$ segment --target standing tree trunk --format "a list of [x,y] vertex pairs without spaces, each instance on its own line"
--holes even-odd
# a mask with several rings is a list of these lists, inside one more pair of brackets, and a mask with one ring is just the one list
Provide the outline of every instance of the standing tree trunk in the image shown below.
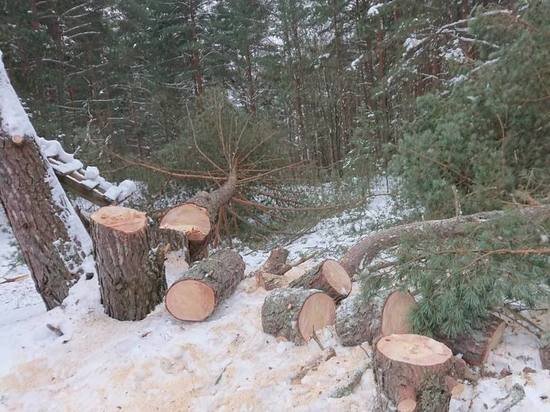
[[190,261],[193,262],[202,259],[207,255],[208,245],[212,240],[215,232],[214,228],[216,224],[220,208],[230,201],[233,196],[236,189],[237,181],[237,177],[236,170],[233,169],[230,173],[226,182],[219,188],[211,192],[201,192],[196,195],[184,203],[169,210],[160,222],[160,228],[164,230],[175,231],[184,234],[189,242],[189,249]]
[[54,172],[40,151],[36,134],[15,92],[10,83],[3,65],[0,53],[0,200],[4,208],[26,263],[29,268],[37,290],[40,294],[48,310],[60,305],[67,296],[70,288],[84,274],[90,275],[94,269],[83,266],[84,261],[91,256],[92,247],[90,239],[83,225],[60,185]]
[[119,320],[140,320],[146,317],[162,300],[166,287],[164,272],[164,248],[160,245],[154,230],[150,225],[145,213],[118,206],[108,206],[100,209],[91,216],[91,230],[96,252],[96,262],[102,301],[105,311],[109,316]]
[[208,258],[196,264],[183,274],[182,279],[174,283],[167,292],[165,302],[167,310],[177,319],[188,321],[201,321],[207,319],[221,302],[233,294],[244,276],[245,264],[239,253],[226,249],[217,252]]

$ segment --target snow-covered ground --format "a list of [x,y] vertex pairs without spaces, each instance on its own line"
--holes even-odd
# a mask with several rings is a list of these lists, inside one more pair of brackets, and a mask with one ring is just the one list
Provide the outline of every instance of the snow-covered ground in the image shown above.
[[[333,330],[326,328],[320,338],[324,345],[334,347],[337,355],[309,373],[299,382],[291,381],[301,367],[320,354],[320,347],[313,341],[303,347],[280,341],[262,332],[260,311],[266,292],[256,287],[254,279],[248,278],[241,283],[236,293],[223,304],[208,321],[200,323],[179,322],[172,318],[161,304],[142,322],[120,322],[106,316],[100,304],[97,280],[80,280],[62,307],[46,312],[28,276],[13,282],[0,284],[0,410],[19,411],[175,411],[291,411],[372,411],[376,403],[376,389],[372,372],[369,368],[352,394],[338,399],[330,397],[335,388],[346,383],[354,373],[368,361],[371,350],[369,346],[346,348],[339,344]],[[509,327],[503,342],[490,357],[485,375],[495,372],[495,377],[482,378],[476,386],[468,384],[460,399],[453,399],[451,406],[453,411],[505,411],[523,389],[525,395],[510,411],[550,411],[550,374],[541,368],[536,339],[524,331]],[[340,256],[343,250],[368,232],[374,221],[391,216],[389,199],[376,196],[365,208],[322,221],[312,231],[287,245],[293,258],[320,250],[323,255]],[[11,234],[0,228],[0,278],[13,278],[28,273],[24,267],[10,269],[5,260],[13,251]],[[242,249],[248,273],[263,262],[268,252]],[[509,365],[511,375],[500,378],[500,371]],[[46,325],[59,329],[64,334],[60,337]],[[0,215],[0,227],[6,228],[5,218]]]

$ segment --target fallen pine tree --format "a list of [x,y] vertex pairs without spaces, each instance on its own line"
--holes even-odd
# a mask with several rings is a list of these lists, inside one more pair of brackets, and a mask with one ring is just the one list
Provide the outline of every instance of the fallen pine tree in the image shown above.
[[[442,238],[447,238],[464,234],[474,226],[482,226],[504,216],[506,211],[498,210],[438,220],[423,221],[400,225],[369,234],[348,250],[340,260],[340,264],[351,274],[356,274],[361,268],[365,267],[381,252],[398,245],[403,237],[407,236],[420,239],[434,236]],[[517,209],[517,213],[526,219],[539,220],[550,215],[550,205],[534,207],[528,207]]]
[[212,241],[216,234],[217,229],[216,227],[221,208],[227,204],[234,196],[237,184],[237,174],[235,169],[232,169],[228,175],[227,180],[218,188],[210,192],[201,191],[197,194],[182,204],[172,208],[164,215],[160,221],[160,228],[165,231],[181,233],[189,241],[189,253],[191,262],[199,260],[207,256],[208,252],[208,244]]
[[409,322],[412,330],[435,336],[472,365],[482,365],[490,352],[501,340],[505,323],[491,314],[511,302],[523,303],[522,307],[530,307],[548,295],[543,283],[547,273],[549,248],[538,246],[544,241],[550,215],[550,206],[521,208],[511,215],[499,210],[457,218],[401,225],[375,233],[364,238],[345,255],[341,263],[352,270],[358,270],[363,260],[367,265],[382,251],[398,246],[392,253],[396,259],[374,267],[385,271],[370,270],[362,276],[363,290],[360,295],[343,303],[337,313],[336,328],[343,341],[352,344],[375,338],[380,325],[371,321],[372,313],[379,313],[385,291],[398,286],[412,291],[419,300],[410,313]]

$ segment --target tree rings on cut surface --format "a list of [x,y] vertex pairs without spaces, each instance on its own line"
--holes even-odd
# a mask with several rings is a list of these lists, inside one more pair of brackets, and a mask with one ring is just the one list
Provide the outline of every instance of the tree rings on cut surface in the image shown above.
[[209,317],[213,312],[216,306],[215,295],[213,289],[201,281],[189,279],[190,280],[181,280],[174,283],[169,289],[166,295],[165,300],[166,306],[171,314],[176,318],[180,320],[193,321],[202,321]]
[[410,323],[410,314],[416,304],[413,296],[407,292],[395,291],[380,297],[376,296],[368,299],[359,294],[353,296],[343,301],[336,312],[336,331],[341,341],[344,346],[354,346],[366,342],[372,343],[377,337],[397,333],[410,333],[412,329]]
[[388,296],[385,302],[382,313],[382,321],[380,334],[384,336],[392,334],[406,334],[412,332],[410,321],[410,315],[416,304],[414,297],[408,292],[395,291]]
[[295,287],[317,289],[324,291],[336,301],[339,301],[348,296],[352,288],[351,278],[343,267],[336,260],[328,259],[309,271],[301,277],[291,283],[289,287]]
[[205,208],[189,203],[187,203],[173,208],[163,217],[160,223],[160,228],[163,229],[173,230],[179,232],[184,233],[189,241],[198,242],[203,242],[208,236],[211,230],[211,221],[208,212]]
[[[450,390],[447,383],[456,379],[450,379],[456,372],[454,359],[451,349],[444,344],[428,337],[414,334],[393,334],[381,337],[375,345],[374,364],[375,379],[382,393],[397,406],[397,411],[416,411],[418,399],[429,403],[433,410],[442,411],[447,411],[450,399]],[[434,396],[428,388],[429,386],[442,396]]]
[[184,273],[181,280],[176,281],[168,290],[165,299],[165,305],[170,314],[179,320],[190,321],[203,321],[211,315],[219,303],[234,293],[238,285],[244,276],[245,265],[240,255],[236,252],[225,248],[215,253],[208,258],[197,263]]
[[147,218],[145,213],[132,209],[119,206],[107,206],[99,209],[91,215],[91,219],[98,224],[116,231],[128,234],[134,233],[143,229],[147,224]]
[[319,290],[290,288],[272,290],[265,300],[262,309],[262,324],[264,332],[300,344],[306,342],[312,338],[315,332],[335,323],[335,304],[332,298]]

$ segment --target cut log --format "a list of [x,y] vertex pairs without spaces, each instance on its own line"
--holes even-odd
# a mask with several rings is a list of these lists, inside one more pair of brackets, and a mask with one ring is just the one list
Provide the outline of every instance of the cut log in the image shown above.
[[[340,263],[349,274],[356,274],[362,267],[367,265],[382,251],[398,245],[404,236],[414,237],[419,239],[435,235],[443,238],[462,235],[473,225],[483,225],[503,216],[506,211],[491,211],[447,219],[418,222],[392,227],[369,235],[362,239],[343,256]],[[536,220],[550,215],[550,204],[539,207],[527,207],[516,211],[522,216]]]
[[282,337],[297,344],[302,344],[310,340],[316,331],[335,323],[335,304],[332,298],[319,290],[291,288],[273,290],[267,296],[262,307],[262,326],[264,332],[277,337]]
[[477,327],[472,333],[460,335],[452,339],[439,337],[439,339],[452,349],[454,354],[462,354],[462,358],[469,364],[473,366],[480,366],[485,363],[490,353],[502,340],[503,333],[507,323],[495,316],[490,316]]
[[166,294],[165,303],[168,312],[177,319],[185,321],[202,321],[208,318],[222,301],[233,294],[244,275],[245,265],[239,253],[226,249],[217,252],[208,258],[196,264],[184,273],[183,277],[172,285]]
[[312,269],[296,280],[290,283],[290,288],[318,289],[325,292],[337,302],[348,296],[352,288],[352,283],[350,278],[345,269],[335,260],[328,259]]
[[545,369],[550,370],[550,344],[543,346],[540,347],[539,352],[540,355],[542,368]]
[[96,257],[96,262],[102,302],[106,312],[109,316],[119,320],[140,320],[144,318],[161,302],[166,288],[164,273],[164,249],[159,243],[155,233],[145,213],[131,209],[117,206],[108,206],[100,209],[91,215],[91,232],[95,247]]
[[284,288],[289,287],[290,283],[302,276],[306,273],[306,269],[302,266],[297,266],[292,268],[282,275],[281,276],[263,272],[259,272],[255,274],[256,282],[258,286],[263,288],[268,291],[279,288]]
[[276,275],[282,275],[286,272],[292,268],[287,262],[289,251],[281,247],[279,247],[272,250],[269,256],[264,264],[259,268],[258,272],[262,272],[271,274]]
[[338,308],[336,314],[336,331],[343,346],[355,346],[365,342],[372,343],[377,337],[393,334],[402,334],[411,333],[410,314],[416,304],[414,297],[409,293],[395,291],[383,297],[377,297],[367,300],[359,294],[345,300]]
[[0,207],[4,207],[9,222],[26,264],[29,269],[36,288],[48,310],[60,305],[69,293],[69,288],[79,280],[80,276],[92,276],[91,272],[85,273],[84,261],[92,256],[92,242],[60,184],[53,170],[40,150],[36,133],[8,78],[0,54]]
[[[429,404],[430,410],[443,411],[448,410],[450,394],[446,384],[446,377],[456,375],[454,359],[451,350],[442,343],[425,336],[410,334],[393,334],[381,338],[376,344],[374,359],[374,367],[375,379],[382,393],[386,395],[397,407],[397,411],[415,411],[420,404]],[[433,392],[427,393],[423,400],[423,392],[428,383],[433,391],[434,383],[440,391],[440,396],[433,396]]]
[[211,242],[219,213],[220,208],[231,200],[236,189],[237,181],[236,171],[232,170],[228,177],[227,181],[219,188],[211,192],[201,192],[196,195],[184,203],[169,210],[160,221],[160,228],[164,230],[175,231],[184,234],[189,242],[189,250],[191,262],[199,260],[207,256],[208,244]]

